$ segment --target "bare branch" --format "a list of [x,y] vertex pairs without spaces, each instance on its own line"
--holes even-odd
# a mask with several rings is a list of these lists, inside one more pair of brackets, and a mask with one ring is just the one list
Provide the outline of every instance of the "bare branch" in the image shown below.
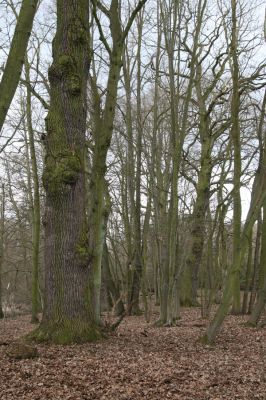
[[97,7],[99,7],[98,2],[94,0],[92,0],[93,8],[93,15],[97,25],[100,36],[100,39],[104,45],[109,55],[111,55],[111,50],[109,45],[104,35],[100,21],[97,15]]
[[130,29],[138,12],[140,11],[147,1],[148,0],[140,0],[137,5],[136,7],[133,11],[129,19],[125,29],[123,33],[123,37],[122,40],[124,41],[127,36]]

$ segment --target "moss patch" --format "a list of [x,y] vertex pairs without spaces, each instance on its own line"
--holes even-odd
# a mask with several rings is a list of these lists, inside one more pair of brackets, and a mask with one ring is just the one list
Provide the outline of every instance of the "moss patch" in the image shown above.
[[79,261],[85,266],[87,266],[87,263],[91,260],[92,256],[91,252],[88,245],[85,243],[79,242],[76,246],[75,252],[78,257]]
[[82,21],[82,19],[78,18],[73,18],[70,24],[68,32],[69,37],[71,41],[77,45],[84,45],[89,42],[88,41],[89,39],[87,30]]
[[79,95],[81,91],[81,84],[79,75],[75,74],[74,74],[70,76],[67,82],[67,88],[69,92],[73,95]]
[[47,156],[45,168],[43,174],[43,183],[44,187],[50,191],[51,193],[58,192],[58,190],[62,190],[65,185],[74,185],[76,182],[82,169],[81,161],[78,156],[74,154],[65,153],[57,156],[56,158],[51,156]]
[[49,79],[51,80],[62,77],[63,75],[67,76],[71,74],[72,74],[75,69],[75,66],[72,57],[66,54],[61,54],[63,55],[59,55],[57,62],[54,61],[52,65],[50,66],[49,71]]
[[93,253],[89,245],[89,240],[87,227],[87,223],[85,222],[84,221],[84,225],[81,231],[81,233],[78,241],[75,248],[75,252],[78,258],[79,263],[83,264],[81,265],[87,266],[90,261],[92,260],[93,254]]
[[92,324],[78,320],[79,319],[71,320],[67,320],[65,319],[59,323],[57,322],[52,322],[48,324],[42,324],[36,329],[28,335],[26,337],[27,340],[32,341],[39,343],[43,343],[44,342],[65,345],[76,343],[80,343],[91,342],[101,339],[102,335],[100,331]]

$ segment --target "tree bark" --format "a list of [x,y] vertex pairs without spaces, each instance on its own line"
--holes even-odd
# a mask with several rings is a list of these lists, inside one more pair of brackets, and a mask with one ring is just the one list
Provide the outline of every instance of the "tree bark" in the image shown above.
[[266,202],[264,202],[263,209],[262,235],[261,240],[260,264],[259,279],[259,288],[257,296],[257,300],[252,310],[248,323],[255,326],[258,323],[262,313],[265,306],[266,298],[266,213]]
[[[231,69],[233,89],[231,104],[232,127],[230,132],[234,154],[233,197],[233,259],[232,261],[236,266],[241,248],[241,198],[240,194],[241,178],[241,153],[240,130],[239,116],[240,108],[239,81],[238,47],[237,18],[237,4],[236,0],[232,0],[231,4],[232,10],[232,33],[231,46],[230,50],[232,59],[231,64]],[[240,292],[240,270],[241,266],[240,264],[238,270],[236,270],[233,279],[233,302],[232,313],[237,314],[241,313]]]
[[254,179],[251,198],[250,207],[242,233],[240,238],[241,246],[238,256],[235,263],[230,265],[223,295],[222,301],[217,310],[214,317],[210,323],[205,336],[201,339],[205,342],[212,343],[218,333],[231,305],[233,296],[233,289],[235,275],[238,274],[240,267],[243,262],[249,242],[249,238],[255,222],[257,219],[261,208],[266,197],[266,176],[264,171],[265,159],[265,149],[264,153],[261,157],[260,163]]
[[102,261],[104,280],[106,288],[107,296],[108,303],[110,307],[114,308],[114,310],[115,314],[119,316],[123,314],[125,311],[124,305],[121,296],[120,292],[114,281],[110,268],[109,257],[109,253],[107,243],[105,238],[104,242],[103,253]]
[[[41,217],[40,216],[40,204],[39,181],[38,170],[35,147],[34,132],[32,124],[31,105],[31,93],[28,84],[27,89],[26,106],[26,114],[27,124],[29,139],[29,148],[30,152],[31,164],[33,183],[33,193],[32,216],[32,308],[31,323],[38,323],[39,321],[38,315],[39,299],[38,293],[39,277],[39,258],[40,236]],[[26,80],[30,85],[30,67],[26,56],[25,62]]]
[[26,52],[35,14],[37,8],[38,0],[23,0],[17,22],[9,53],[2,78],[0,84],[0,133],[1,131],[8,111],[18,85]]
[[247,312],[248,301],[248,297],[250,290],[251,283],[252,263],[253,248],[252,243],[252,233],[251,236],[249,239],[249,246],[247,262],[246,271],[245,286],[243,298],[242,307],[242,314],[246,314]]
[[[148,0],[140,0],[132,12],[124,30],[121,22],[120,13],[120,3],[116,0],[112,0],[108,12],[108,17],[110,21],[110,30],[112,41],[112,48],[110,48],[105,38],[100,34],[100,37],[109,55],[109,60],[110,64],[108,74],[106,89],[106,96],[104,108],[101,111],[100,98],[96,82],[95,77],[91,79],[93,87],[95,106],[95,125],[93,134],[95,142],[90,185],[90,193],[92,204],[90,217],[92,222],[91,247],[93,249],[92,272],[93,276],[92,301],[94,308],[95,321],[100,322],[100,300],[101,278],[101,272],[104,237],[104,204],[103,199],[105,184],[106,163],[107,155],[111,142],[112,138],[119,79],[122,65],[122,57],[124,44],[130,28],[137,14]],[[102,29],[97,15],[97,2],[93,0],[93,12],[101,34]]]
[[4,184],[2,184],[2,188],[1,205],[1,212],[0,231],[0,319],[4,318],[4,315],[2,303],[2,272],[4,256],[4,239],[5,219],[5,193]]
[[135,187],[135,201],[133,205],[133,212],[134,230],[133,234],[134,244],[133,277],[132,284],[131,297],[128,310],[131,314],[136,315],[140,314],[141,312],[139,304],[139,297],[140,293],[143,270],[142,245],[141,215],[141,166],[143,125],[141,111],[141,87],[142,83],[141,76],[141,50],[143,26],[143,13],[139,14],[137,23],[138,27],[138,37],[136,61],[137,61],[137,127],[136,150],[136,164]]
[[87,106],[86,94],[89,62],[88,58],[89,54],[88,26],[89,16],[89,2],[85,0],[73,1],[57,0],[57,29],[53,44],[53,62],[49,70],[49,78],[51,89],[51,98],[50,109],[46,121],[47,129],[45,165],[43,175],[43,182],[46,193],[46,200],[44,221],[45,231],[45,246],[44,250],[45,264],[45,295],[43,316],[40,327],[33,333],[33,337],[38,340],[46,340],[62,344],[74,342],[92,341],[100,335],[95,322],[90,290],[92,259],[88,233],[89,228],[86,210],[87,206],[87,199],[85,179],[85,141]]
[[251,314],[255,301],[257,295],[258,287],[258,280],[260,265],[260,254],[261,242],[262,228],[262,224],[261,211],[258,216],[257,225],[256,240],[255,247],[253,265],[253,271],[251,284],[251,288],[250,299],[248,309],[248,314]]

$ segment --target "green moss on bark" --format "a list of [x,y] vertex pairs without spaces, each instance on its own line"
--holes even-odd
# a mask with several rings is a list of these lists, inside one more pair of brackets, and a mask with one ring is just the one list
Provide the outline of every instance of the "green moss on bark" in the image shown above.
[[78,241],[76,245],[75,252],[78,258],[79,264],[84,265],[84,267],[88,266],[88,265],[91,261],[93,256],[93,252],[89,244],[89,238],[88,233],[87,222],[85,221]]
[[83,24],[81,19],[79,18],[73,18],[72,22],[71,20],[69,31],[68,30],[69,38],[70,40],[77,45],[86,45],[89,41],[88,34],[86,29]]
[[53,343],[62,345],[66,345],[74,343],[81,343],[92,342],[98,340],[102,337],[101,331],[93,325],[77,319],[70,320],[65,318],[62,322],[50,322],[48,325],[42,324],[35,330],[25,337],[27,340],[32,341],[39,343]]
[[46,165],[43,174],[43,184],[46,190],[48,190],[52,193],[56,193],[61,190],[67,185],[74,185],[78,178],[82,168],[81,162],[79,157],[75,154],[68,152],[63,153],[57,156],[58,157],[47,156],[46,161]]
[[69,55],[65,54],[61,54],[58,58],[57,62],[54,62],[49,69],[49,78],[51,81],[56,80],[60,80],[65,79],[66,85],[66,89],[71,95],[76,96],[80,95],[81,91],[81,78],[77,71],[77,67],[73,58]]
[[60,78],[64,76],[68,76],[72,74],[75,70],[75,64],[71,56],[66,54],[60,54],[56,63],[54,60],[54,63],[50,66],[49,71],[49,79],[52,80],[56,78]]
[[70,76],[67,82],[67,88],[70,93],[75,96],[75,95],[79,95],[81,91],[81,86],[80,77],[76,74],[74,74]]
[[78,242],[78,245],[77,243],[75,251],[76,253],[79,261],[82,265],[87,266],[90,261],[92,257],[92,254],[90,250],[88,245],[86,243]]

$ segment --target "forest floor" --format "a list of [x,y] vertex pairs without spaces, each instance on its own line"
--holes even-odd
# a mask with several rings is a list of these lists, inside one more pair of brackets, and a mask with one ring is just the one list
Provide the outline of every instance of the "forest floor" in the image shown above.
[[0,322],[0,400],[6,400],[115,400],[137,400],[141,399],[154,400],[177,399],[183,400],[254,399],[266,399],[266,329],[252,329],[243,325],[244,317],[228,316],[214,347],[203,345],[196,340],[205,332],[207,321],[200,318],[200,309],[184,309],[178,326],[169,328],[156,328],[146,323],[143,316],[125,318],[115,333],[103,341],[90,344],[66,346],[38,345],[38,358],[17,361],[8,357],[9,343],[32,330],[29,316],[18,317],[14,319],[5,319]]

